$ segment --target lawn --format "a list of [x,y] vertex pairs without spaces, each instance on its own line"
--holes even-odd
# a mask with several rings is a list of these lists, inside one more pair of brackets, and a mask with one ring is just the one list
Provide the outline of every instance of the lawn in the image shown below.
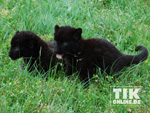
[[[47,113],[45,112],[56,113],[60,112],[63,113],[110,113],[126,113],[130,112],[135,113],[150,113],[150,65],[149,58],[145,61],[137,65],[132,66],[124,70],[120,77],[114,80],[114,77],[103,74],[94,75],[90,83],[89,88],[84,88],[77,74],[75,74],[70,78],[65,77],[65,70],[62,69],[59,73],[55,73],[55,70],[51,71],[54,72],[49,76],[47,81],[42,77],[45,76],[36,71],[29,73],[26,67],[23,70],[21,67],[23,62],[22,59],[13,62],[9,57],[8,54],[10,47],[10,41],[16,31],[31,30],[43,39],[47,41],[53,41],[54,33],[54,26],[57,25],[61,26],[65,25],[69,25],[77,28],[81,27],[83,31],[82,35],[85,39],[97,37],[106,39],[113,43],[123,54],[135,54],[139,53],[134,50],[137,45],[143,45],[150,50],[150,0],[0,0],[0,72],[0,113],[13,113],[17,112],[21,113],[38,112]],[[111,86],[117,86],[121,87],[128,86],[134,86],[132,87],[142,86],[138,94],[140,96],[141,104],[137,105],[132,104],[128,105],[110,105],[111,91]]]

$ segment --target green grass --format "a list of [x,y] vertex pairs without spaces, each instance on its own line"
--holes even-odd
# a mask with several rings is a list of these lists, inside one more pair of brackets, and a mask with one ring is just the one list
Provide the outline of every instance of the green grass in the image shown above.
[[[150,2],[145,0],[101,0],[103,1],[95,0],[0,0],[0,72],[0,113],[21,112],[40,112],[44,113],[48,112],[55,113],[61,112],[62,113],[103,113],[111,112],[120,113],[129,113],[128,109],[135,113],[146,113],[150,112],[150,64],[149,60],[132,67],[127,68],[119,78],[115,80],[110,76],[107,81],[104,76],[99,75],[94,77],[88,89],[84,89],[76,74],[70,79],[66,78],[63,70],[57,74],[55,73],[50,75],[48,81],[42,78],[43,75],[35,72],[31,73],[27,72],[27,69],[22,70],[21,67],[22,63],[22,59],[13,62],[8,56],[8,52],[10,48],[10,41],[16,31],[26,30],[30,30],[34,32],[45,40],[49,40],[53,41],[54,26],[57,24],[61,26],[64,25],[70,25],[76,27],[81,27],[83,30],[83,37],[86,38],[98,37],[106,39],[113,43],[119,50],[126,54],[136,54],[133,49],[138,45],[145,45],[150,51],[150,45],[149,47],[150,39]],[[142,105],[128,105],[110,106],[110,86],[143,86],[142,90],[139,94],[142,101]],[[36,73],[37,77],[33,77]],[[146,92],[142,91],[146,90]]]

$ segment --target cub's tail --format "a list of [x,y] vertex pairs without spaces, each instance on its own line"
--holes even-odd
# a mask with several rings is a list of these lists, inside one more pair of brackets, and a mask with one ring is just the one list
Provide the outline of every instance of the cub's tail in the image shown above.
[[139,51],[139,50],[142,52],[136,55],[124,55],[117,60],[114,64],[113,69],[113,73],[116,73],[122,69],[127,66],[130,66],[132,64],[137,64],[147,59],[148,55],[148,49],[146,47],[142,46],[137,46],[135,49],[135,51]]
[[137,64],[142,61],[146,60],[148,56],[148,49],[146,47],[142,46],[136,46],[135,51],[139,51],[139,50],[142,52],[137,55],[130,55],[130,58],[131,64]]

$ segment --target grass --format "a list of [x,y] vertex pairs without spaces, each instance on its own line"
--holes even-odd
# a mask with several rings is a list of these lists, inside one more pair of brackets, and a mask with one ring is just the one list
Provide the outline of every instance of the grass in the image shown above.
[[[138,45],[143,45],[150,49],[149,42],[150,44],[150,2],[146,0],[84,0],[0,0],[0,49],[1,47],[0,54],[0,112],[4,113],[5,112],[40,112],[44,113],[48,112],[55,113],[61,112],[62,113],[87,113],[85,112],[94,113],[108,113],[106,112],[125,113],[131,112],[138,113],[146,113],[150,112],[150,65],[149,60],[134,66],[126,69],[118,79],[114,80],[114,77],[108,77],[105,75],[95,75],[88,89],[84,89],[76,74],[70,79],[66,78],[63,70],[57,74],[55,73],[50,75],[48,81],[42,78],[41,74],[36,72],[30,73],[26,69],[22,70],[21,67],[22,63],[22,59],[13,62],[8,56],[8,52],[10,48],[10,42],[12,37],[16,31],[29,30],[34,32],[45,40],[49,40],[53,41],[54,26],[57,24],[61,26],[64,25],[70,25],[76,27],[81,27],[83,30],[83,37],[86,38],[99,37],[107,39],[111,42],[121,51],[126,54],[136,54],[133,49]],[[143,86],[142,90],[138,93],[142,101],[142,105],[124,105],[110,106],[110,86]],[[33,77],[36,73],[37,77]]]

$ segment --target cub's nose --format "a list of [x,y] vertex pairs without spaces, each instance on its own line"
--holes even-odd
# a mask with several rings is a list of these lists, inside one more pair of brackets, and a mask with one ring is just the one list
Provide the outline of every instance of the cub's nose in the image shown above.
[[8,54],[8,56],[12,58],[13,56],[13,52],[10,50]]
[[57,53],[61,53],[62,51],[60,50],[62,49],[57,46],[57,45],[55,46],[54,47],[54,52]]
[[11,57],[11,51],[9,51],[8,56]]
[[57,53],[58,51],[58,47],[56,46],[54,46],[54,52]]

